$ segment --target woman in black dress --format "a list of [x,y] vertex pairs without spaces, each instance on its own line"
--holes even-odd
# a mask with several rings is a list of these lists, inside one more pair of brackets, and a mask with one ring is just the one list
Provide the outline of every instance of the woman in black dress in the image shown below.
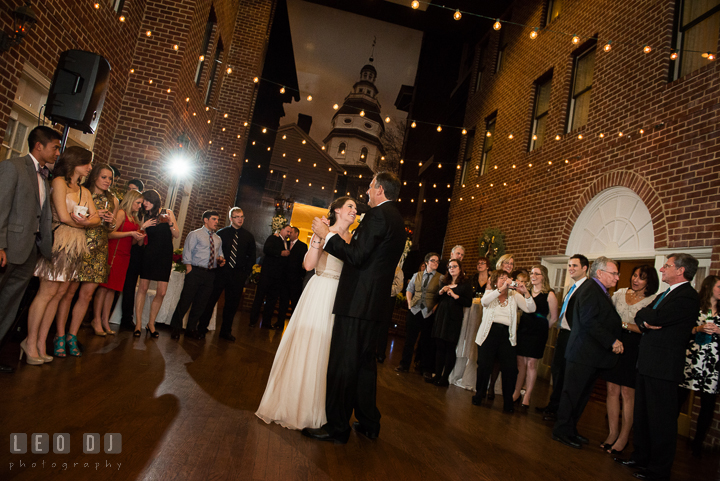
[[471,283],[474,293],[475,297],[482,297],[482,294],[484,294],[489,278],[489,260],[485,257],[480,257],[477,262],[477,274],[471,278]]
[[439,292],[439,301],[436,312],[436,316],[433,326],[432,336],[435,340],[436,349],[435,373],[433,378],[425,378],[426,382],[431,382],[438,386],[445,387],[449,386],[448,378],[455,364],[456,358],[455,351],[460,335],[463,319],[463,308],[470,307],[472,303],[473,293],[471,284],[465,280],[460,261],[452,258],[448,263],[448,274],[443,277],[441,281],[442,287]]
[[159,337],[154,328],[155,320],[159,311],[166,293],[172,267],[173,238],[178,238],[180,234],[173,212],[168,209],[160,209],[162,203],[159,194],[154,190],[145,190],[143,194],[144,202],[139,216],[146,234],[146,243],[144,248],[143,261],[140,276],[140,281],[135,300],[136,309],[134,337],[139,337],[141,333],[142,317],[146,296],[150,281],[157,281],[156,294],[151,304],[149,321],[146,328],[153,338]]
[[558,303],[557,298],[549,283],[547,269],[541,265],[534,265],[530,272],[531,293],[536,305],[536,311],[532,313],[523,313],[518,323],[517,336],[517,353],[518,375],[513,400],[520,400],[522,387],[526,386],[521,408],[528,409],[532,393],[537,376],[538,364],[539,359],[542,359],[547,341],[549,328],[557,321],[558,313]]

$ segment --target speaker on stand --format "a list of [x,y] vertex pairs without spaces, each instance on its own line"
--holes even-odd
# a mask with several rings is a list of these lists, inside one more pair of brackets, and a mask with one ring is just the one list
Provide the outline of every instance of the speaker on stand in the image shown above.
[[70,127],[86,133],[94,133],[98,125],[109,83],[109,77],[111,69],[109,62],[101,56],[94,53],[78,50],[69,50],[61,54],[52,82],[48,96],[45,112],[46,117],[57,123],[64,124],[64,130],[61,149],[64,150]]

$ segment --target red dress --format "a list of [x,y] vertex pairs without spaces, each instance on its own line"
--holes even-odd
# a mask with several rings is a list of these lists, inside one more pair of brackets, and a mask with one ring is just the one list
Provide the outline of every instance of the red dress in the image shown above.
[[[108,246],[108,264],[110,267],[110,271],[107,283],[100,284],[103,287],[117,291],[123,291],[124,282],[130,261],[130,255],[133,238],[132,236],[122,237],[123,238],[110,239]],[[116,232],[126,232],[137,231],[139,226],[130,219],[132,218],[127,216],[121,228]]]

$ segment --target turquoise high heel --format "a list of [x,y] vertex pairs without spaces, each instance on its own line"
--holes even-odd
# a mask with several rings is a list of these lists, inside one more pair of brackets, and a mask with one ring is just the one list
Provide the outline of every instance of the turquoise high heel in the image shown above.
[[71,356],[79,357],[83,356],[77,345],[77,336],[70,334],[66,334],[66,340],[68,352]]

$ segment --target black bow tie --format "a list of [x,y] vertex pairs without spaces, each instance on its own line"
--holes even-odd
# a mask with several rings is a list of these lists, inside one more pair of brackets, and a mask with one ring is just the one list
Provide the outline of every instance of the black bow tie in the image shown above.
[[47,166],[42,166],[44,167],[39,167],[37,171],[45,180],[47,180],[49,176],[49,170]]

